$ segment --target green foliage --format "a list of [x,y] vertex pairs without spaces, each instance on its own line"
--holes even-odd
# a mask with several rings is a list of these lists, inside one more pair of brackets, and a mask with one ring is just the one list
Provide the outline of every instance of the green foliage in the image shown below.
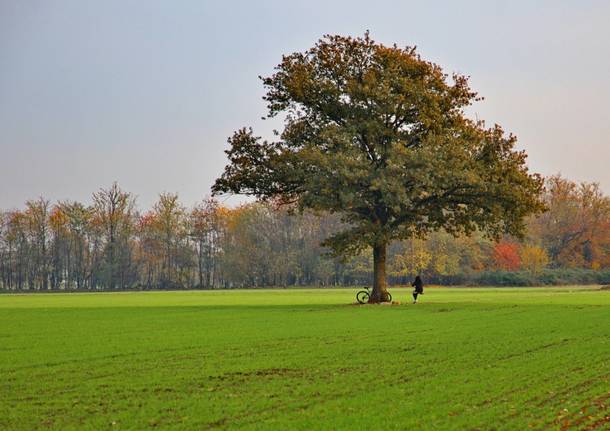
[[598,271],[580,268],[564,268],[560,269],[545,269],[534,273],[530,271],[485,271],[467,276],[457,280],[456,284],[465,284],[485,286],[534,286],[557,285],[587,284],[591,285],[598,284],[608,284],[610,281],[610,270]]
[[[607,415],[609,314],[610,292],[572,287],[560,289],[429,289],[418,306],[345,306],[354,300],[355,289],[343,289],[18,295],[0,295],[0,429],[14,431],[40,429],[68,430],[145,429],[300,429],[304,430],[367,429],[431,429],[456,430],[497,428],[509,430],[590,428]],[[409,296],[410,289],[392,289],[393,298],[401,300]]]
[[543,184],[540,176],[528,174],[524,154],[513,149],[517,138],[505,134],[499,126],[489,129],[464,117],[463,109],[478,98],[469,87],[467,78],[455,73],[450,81],[439,66],[421,59],[414,48],[387,47],[374,42],[367,33],[362,39],[327,35],[308,51],[285,56],[271,77],[263,78],[270,117],[286,113],[284,128],[276,142],[263,141],[247,129],[238,130],[229,140],[229,164],[212,189],[216,193],[244,193],[316,210],[339,213],[348,228],[336,233],[324,242],[337,253],[356,254],[367,247],[386,246],[391,240],[408,238],[441,229],[453,234],[469,234],[478,229],[498,238],[502,233],[523,234],[523,218],[544,208],[538,198]]

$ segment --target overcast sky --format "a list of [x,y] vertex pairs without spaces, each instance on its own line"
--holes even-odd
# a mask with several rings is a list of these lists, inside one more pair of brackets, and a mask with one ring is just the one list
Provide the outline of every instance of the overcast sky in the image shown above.
[[42,195],[53,200],[72,199],[90,203],[90,193],[115,181],[138,197],[139,207],[151,206],[160,191],[178,192],[187,206],[204,197],[225,164],[226,139],[235,129],[251,124],[259,134],[267,135],[273,125],[259,119],[265,112],[259,75],[269,75],[283,54],[306,49],[324,34],[362,35],[367,28],[375,40],[388,44],[416,45],[423,56],[442,65],[446,71],[471,75],[471,86],[486,98],[474,106],[471,113],[493,125],[495,121],[519,137],[519,147],[527,150],[531,169],[546,175],[560,172],[573,180],[598,182],[610,194],[610,1],[312,1],[124,1],[66,1],[0,0],[0,208],[22,207],[24,201]]

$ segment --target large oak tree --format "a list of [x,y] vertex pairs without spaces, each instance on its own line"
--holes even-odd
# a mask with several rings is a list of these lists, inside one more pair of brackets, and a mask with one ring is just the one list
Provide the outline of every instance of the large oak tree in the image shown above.
[[524,217],[541,209],[540,194],[544,184],[539,176],[528,173],[525,153],[513,150],[517,138],[505,134],[501,127],[485,128],[484,123],[466,118],[463,109],[479,98],[469,87],[467,77],[456,74],[448,77],[439,66],[422,59],[414,48],[388,47],[373,41],[367,33],[362,37],[326,36],[307,52],[285,55],[272,76],[263,79],[269,118],[282,115],[285,127],[273,142],[263,140],[250,129],[240,129],[229,138],[228,165],[213,187],[213,193],[239,193],[296,205],[300,208],[339,213],[347,228],[326,240],[325,244],[338,254],[354,254],[371,247],[374,259],[374,284],[370,302],[387,301],[386,277],[386,248],[390,241],[424,235],[428,232],[441,229],[455,235],[481,230],[494,238],[506,233],[520,235],[524,228]]

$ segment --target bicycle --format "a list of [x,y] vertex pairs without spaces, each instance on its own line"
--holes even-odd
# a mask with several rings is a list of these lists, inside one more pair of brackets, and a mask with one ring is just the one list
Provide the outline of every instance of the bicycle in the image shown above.
[[[357,301],[361,304],[363,304],[368,303],[371,293],[371,288],[365,286],[364,290],[361,290],[357,292],[356,297]],[[388,301],[392,303],[392,296],[389,292],[387,293],[388,297]]]

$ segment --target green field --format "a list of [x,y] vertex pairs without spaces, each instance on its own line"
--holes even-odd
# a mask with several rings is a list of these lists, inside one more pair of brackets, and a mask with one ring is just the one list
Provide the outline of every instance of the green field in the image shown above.
[[[216,429],[481,429],[610,429],[610,292],[591,287],[543,289],[428,289],[420,304],[352,306],[355,290],[255,290],[245,291],[0,295],[0,429]],[[392,289],[395,300],[407,300],[407,289]]]

